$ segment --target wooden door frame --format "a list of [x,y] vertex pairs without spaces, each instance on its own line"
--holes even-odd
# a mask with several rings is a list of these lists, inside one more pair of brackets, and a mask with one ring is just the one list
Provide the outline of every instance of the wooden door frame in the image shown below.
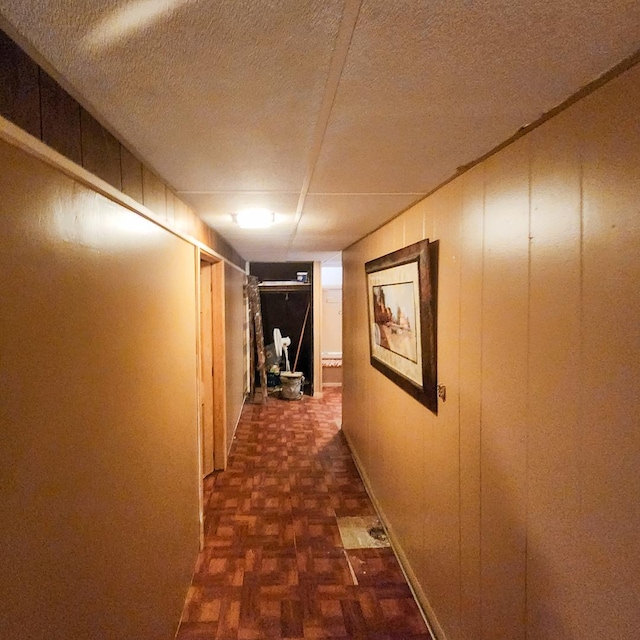
[[[227,467],[226,393],[226,341],[225,318],[225,280],[224,273],[225,265],[224,261],[217,258],[201,249],[197,253],[197,277],[198,321],[200,330],[200,311],[201,307],[200,292],[200,266],[202,261],[211,264],[212,286],[212,352],[213,372],[212,376],[213,392],[214,465],[214,470],[221,470]],[[200,374],[198,374],[198,424],[202,425],[201,400],[202,396]],[[198,373],[201,369],[202,348],[199,329],[197,335]],[[202,450],[203,444],[199,435],[199,448],[201,475],[202,477]]]
[[208,261],[201,261],[199,271],[200,276],[199,291],[200,295],[199,328],[200,345],[198,355],[200,376],[199,377],[199,398],[198,405],[200,412],[199,418],[200,448],[200,477],[204,478],[215,470],[214,458],[215,445],[214,438],[214,398],[213,375],[213,306],[212,283],[212,264]]
[[226,305],[225,290],[225,261],[219,260],[212,265],[212,296],[213,366],[214,371],[213,380],[214,408],[214,470],[222,470],[226,468],[228,451],[227,432],[226,367],[226,316],[225,309]]

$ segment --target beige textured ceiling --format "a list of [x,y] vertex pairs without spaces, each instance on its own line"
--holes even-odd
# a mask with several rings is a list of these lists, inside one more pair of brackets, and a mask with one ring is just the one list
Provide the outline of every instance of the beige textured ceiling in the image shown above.
[[[0,0],[0,16],[21,43],[42,60],[71,92],[158,173],[248,260],[327,260],[454,174],[458,167],[469,164],[640,48],[640,2],[636,0],[132,0]],[[266,233],[242,231],[233,222],[230,214],[248,205],[274,208],[278,223]]]

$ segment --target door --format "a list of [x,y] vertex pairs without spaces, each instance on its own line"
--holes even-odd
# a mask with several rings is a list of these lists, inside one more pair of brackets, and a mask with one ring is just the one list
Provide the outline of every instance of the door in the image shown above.
[[213,472],[215,455],[214,448],[214,381],[213,358],[213,325],[212,264],[201,260],[200,267],[200,405],[201,436],[202,450],[202,472],[203,478]]

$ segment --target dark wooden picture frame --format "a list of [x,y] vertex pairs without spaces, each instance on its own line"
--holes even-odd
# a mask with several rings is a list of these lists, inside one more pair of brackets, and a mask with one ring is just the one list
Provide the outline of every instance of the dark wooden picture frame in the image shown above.
[[371,365],[436,414],[438,409],[437,369],[437,270],[438,242],[431,242],[426,239],[366,263],[370,354]]

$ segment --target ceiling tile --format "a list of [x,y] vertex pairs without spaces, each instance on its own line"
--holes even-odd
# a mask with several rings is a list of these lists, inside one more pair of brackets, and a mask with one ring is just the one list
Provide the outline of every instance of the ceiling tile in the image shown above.
[[6,0],[1,10],[68,82],[154,170],[178,190],[299,190],[305,173],[307,157],[342,11],[341,0],[309,0],[257,2],[248,0],[219,0],[210,3],[191,0],[149,0],[124,3],[115,1],[88,0],[80,5],[64,0]]
[[521,2],[431,0],[431,2],[364,0],[312,183],[311,192],[407,192],[430,191],[464,165],[481,156],[638,49],[640,38],[640,2],[587,0],[556,2],[541,0]]
[[[363,0],[356,18],[358,0],[83,0],[2,0],[0,20],[56,79],[172,188],[186,192],[179,195],[246,258],[266,260],[337,251],[359,239],[453,175],[460,166],[468,165],[623,60],[640,47],[640,2],[628,0],[531,0],[524,2],[490,0]],[[229,215],[241,206],[259,204],[278,211],[282,221],[266,233],[242,232]],[[303,216],[296,227],[295,216],[299,199],[304,202]]]
[[418,199],[418,195],[309,195],[306,199],[304,209],[291,250],[310,250],[314,244],[318,250],[342,250],[363,236],[363,229],[370,231],[377,228]]
[[232,214],[243,209],[255,207],[266,208],[284,216],[295,216],[299,196],[297,192],[288,193],[276,192],[265,192],[243,193],[234,192],[216,193],[204,193],[178,192],[178,196],[200,213],[203,218],[212,222],[224,216],[228,217]]

